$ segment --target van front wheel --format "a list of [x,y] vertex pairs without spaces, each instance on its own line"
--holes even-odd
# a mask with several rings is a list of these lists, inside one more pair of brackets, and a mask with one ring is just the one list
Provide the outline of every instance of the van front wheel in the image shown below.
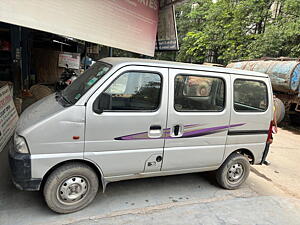
[[248,177],[250,172],[250,165],[249,161],[246,157],[242,155],[237,153],[234,153],[228,157],[217,171],[216,176],[217,181],[219,185],[226,189],[236,189],[240,187],[245,181]]
[[69,163],[58,168],[52,172],[45,183],[43,191],[45,200],[50,209],[58,213],[71,213],[80,210],[88,205],[92,202],[96,195],[98,191],[99,181],[97,175],[93,169],[86,165],[82,163]]

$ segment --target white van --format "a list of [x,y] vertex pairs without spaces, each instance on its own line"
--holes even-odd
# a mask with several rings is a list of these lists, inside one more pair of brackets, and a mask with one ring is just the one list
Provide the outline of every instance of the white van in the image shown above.
[[120,58],[105,58],[95,64],[63,91],[47,97],[30,106],[20,117],[16,130],[14,140],[10,144],[10,162],[14,184],[21,190],[42,190],[48,205],[54,212],[67,213],[78,211],[88,205],[96,196],[99,184],[102,184],[103,192],[108,182],[130,179],[216,170],[217,181],[223,188],[236,189],[248,178],[250,164],[261,164],[266,146],[273,110],[272,90],[269,77],[265,74],[255,72],[196,65],[142,59]]

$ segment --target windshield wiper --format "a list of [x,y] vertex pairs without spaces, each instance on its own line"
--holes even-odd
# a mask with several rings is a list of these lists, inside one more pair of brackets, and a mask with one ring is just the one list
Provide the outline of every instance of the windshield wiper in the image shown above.
[[55,93],[55,98],[58,102],[58,100],[61,96],[61,91],[59,91]]
[[61,98],[67,103],[71,105],[74,104],[69,100],[63,95],[61,95]]
[[[64,106],[68,106],[73,105],[73,103],[65,97],[62,93],[62,91],[59,91],[58,93],[57,91],[55,97],[57,101],[61,100],[62,100],[66,103],[68,104],[64,104]],[[59,102],[63,103],[61,101]]]

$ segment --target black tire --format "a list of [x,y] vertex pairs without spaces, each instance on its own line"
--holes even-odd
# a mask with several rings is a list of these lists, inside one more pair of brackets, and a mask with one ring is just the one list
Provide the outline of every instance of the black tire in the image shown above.
[[98,191],[99,184],[99,180],[97,175],[94,170],[85,164],[76,162],[63,165],[52,172],[46,181],[44,187],[43,192],[45,200],[50,209],[51,209],[55,212],[63,214],[70,213],[78,211],[82,209],[91,203],[95,197]]
[[[217,170],[216,177],[217,181],[221,187],[225,188],[226,189],[230,189],[230,190],[239,188],[245,181],[248,177],[250,172],[250,164],[248,159],[244,156],[238,153],[233,153],[225,160],[221,167]],[[237,171],[237,175],[233,172],[233,171]]]
[[276,112],[276,118],[277,124],[280,124],[283,120],[285,116],[285,107],[283,102],[278,98],[274,98],[274,104]]

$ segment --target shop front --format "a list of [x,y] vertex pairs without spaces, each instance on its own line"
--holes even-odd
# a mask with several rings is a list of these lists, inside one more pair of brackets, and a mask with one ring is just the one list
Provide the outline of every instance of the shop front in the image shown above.
[[112,56],[113,48],[117,51],[130,52],[136,56],[153,57],[155,50],[177,50],[178,46],[173,4],[182,1],[176,0],[126,0],[122,1],[100,0],[74,0],[71,5],[69,1],[51,0],[40,1],[36,0],[25,1],[13,0],[1,0],[0,5],[0,87],[8,85],[19,115],[27,106],[57,90],[57,85],[65,71],[70,70],[78,75],[95,61],[103,57]]

